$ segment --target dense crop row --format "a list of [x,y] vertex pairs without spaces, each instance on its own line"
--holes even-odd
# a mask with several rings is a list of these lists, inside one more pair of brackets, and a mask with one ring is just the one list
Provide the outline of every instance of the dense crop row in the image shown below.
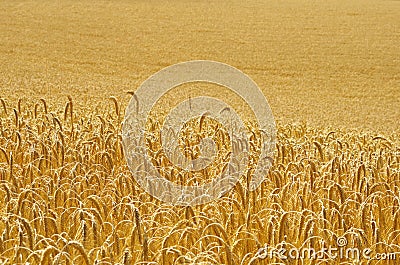
[[[312,264],[312,260],[281,260],[275,257],[266,261],[256,257],[257,250],[267,244],[273,247],[294,246],[300,248],[306,246],[320,249],[325,245],[336,246],[338,237],[346,237],[347,246],[371,249],[375,252],[400,252],[400,160],[399,135],[384,137],[358,132],[339,132],[319,130],[302,125],[278,125],[278,145],[273,167],[260,188],[254,192],[248,191],[249,176],[244,176],[233,190],[219,200],[208,204],[191,207],[174,207],[163,204],[145,193],[136,183],[126,165],[122,148],[120,130],[122,118],[121,107],[116,98],[111,98],[109,106],[103,112],[83,114],[77,113],[73,107],[73,100],[69,97],[63,112],[57,112],[47,106],[45,100],[29,104],[21,101],[14,109],[1,99],[0,114],[0,217],[0,260],[8,265],[27,262],[34,264],[146,264],[264,264],[279,262],[287,264]],[[335,259],[325,264],[349,264],[353,261]]]

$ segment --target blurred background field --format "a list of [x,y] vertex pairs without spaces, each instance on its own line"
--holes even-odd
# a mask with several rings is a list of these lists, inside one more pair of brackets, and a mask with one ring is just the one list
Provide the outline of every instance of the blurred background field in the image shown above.
[[73,97],[77,110],[89,110],[99,103],[104,104],[110,96],[116,96],[125,107],[130,97],[125,91],[133,91],[150,75],[166,66],[179,62],[197,59],[215,60],[226,63],[238,68],[247,74],[261,87],[269,102],[277,120],[283,123],[304,121],[313,126],[322,127],[363,129],[389,133],[400,128],[400,1],[162,1],[121,1],[1,1],[0,9],[0,95],[12,107],[20,97],[26,102],[44,98],[56,108],[63,108],[69,94]]

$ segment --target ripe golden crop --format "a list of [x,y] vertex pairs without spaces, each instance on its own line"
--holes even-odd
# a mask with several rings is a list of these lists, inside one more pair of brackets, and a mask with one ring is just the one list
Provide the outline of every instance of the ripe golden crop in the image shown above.
[[[215,202],[191,207],[168,206],[147,195],[135,182],[125,163],[120,137],[121,105],[113,96],[104,112],[86,114],[74,112],[73,100],[70,96],[62,113],[50,108],[44,99],[37,102],[21,102],[13,109],[3,98],[0,119],[0,201],[1,217],[0,256],[3,263],[14,264],[27,262],[34,264],[186,264],[267,264],[256,257],[257,250],[266,244],[270,246],[322,247],[320,239],[334,246],[338,237],[346,237],[349,246],[371,249],[376,252],[396,252],[400,246],[400,220],[399,201],[400,161],[399,134],[384,137],[353,131],[329,131],[291,124],[278,126],[278,140],[275,161],[272,169],[259,189],[251,193],[248,188],[249,176],[243,176],[233,190]],[[311,260],[280,260],[276,257],[267,261],[288,264],[312,264]],[[340,260],[331,260],[329,264],[339,264]]]
[[[306,0],[286,1],[223,1],[73,1],[15,1],[0,1],[0,264],[205,264],[253,265],[258,264],[398,264],[400,257],[400,68],[400,2],[391,0],[315,1]],[[258,155],[252,156],[247,169],[235,187],[217,201],[202,205],[182,207],[167,205],[148,195],[138,184],[125,162],[121,129],[127,101],[146,78],[164,67],[189,60],[213,60],[231,65],[249,75],[263,91],[278,122],[277,147],[271,170],[256,191],[250,191],[249,185]],[[231,144],[224,129],[206,116],[190,120],[179,134],[179,150],[185,157],[196,158],[199,153],[198,143],[203,136],[213,138],[219,151],[212,167],[192,174],[183,173],[167,161],[160,147],[159,130],[164,108],[201,95],[222,99],[241,115],[250,117],[249,108],[241,97],[218,85],[207,90],[204,85],[177,86],[162,97],[147,124],[148,151],[162,176],[176,183],[192,185],[209,181],[224,169],[230,149],[238,149],[239,142]],[[314,248],[337,247],[338,242],[345,242],[347,247],[362,249],[370,248],[373,253],[397,253],[397,260],[356,260],[324,257],[320,260],[302,259],[260,258],[258,251],[267,245],[271,248]],[[249,148],[255,155],[258,151],[257,128],[251,120],[244,119],[252,141]]]

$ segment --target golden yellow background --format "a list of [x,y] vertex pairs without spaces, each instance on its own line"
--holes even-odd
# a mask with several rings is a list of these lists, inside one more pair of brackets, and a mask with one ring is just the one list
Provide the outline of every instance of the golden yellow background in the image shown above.
[[269,102],[277,120],[283,122],[304,121],[313,126],[360,128],[389,132],[399,128],[400,102],[400,1],[186,1],[122,1],[9,1],[0,3],[0,97],[5,98],[10,102],[22,96],[26,101],[43,98],[50,102],[67,102],[67,95],[71,95],[76,103],[83,107],[94,105],[113,95],[126,104],[130,97],[125,91],[133,91],[150,75],[166,66],[179,62],[197,59],[215,60],[229,64],[245,72],[261,87]]

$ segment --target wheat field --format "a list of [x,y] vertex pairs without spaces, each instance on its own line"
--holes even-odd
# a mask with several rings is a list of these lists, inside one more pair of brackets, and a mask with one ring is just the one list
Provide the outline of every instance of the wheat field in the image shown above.
[[[218,1],[121,1],[94,2],[4,1],[0,6],[0,264],[280,264],[397,264],[400,257],[400,46],[400,1],[310,1]],[[277,121],[277,143],[273,166],[260,187],[254,191],[249,190],[250,174],[245,174],[230,192],[213,202],[195,206],[170,206],[150,196],[137,184],[126,163],[122,144],[121,127],[127,105],[137,87],[150,75],[168,65],[194,59],[214,60],[230,64],[248,74],[260,87],[268,100]],[[340,238],[348,248],[371,249],[373,259],[335,258],[324,256],[318,259],[284,259],[278,256],[261,258],[258,251],[267,245],[272,248],[312,248],[318,251],[328,246],[337,246]],[[225,91],[200,87],[177,88],[164,99],[166,103],[205,93],[227,99],[234,96]],[[397,260],[375,258],[378,253],[395,253]],[[191,182],[191,178],[181,180],[181,175],[171,172],[171,180]],[[196,127],[202,122],[194,120],[192,125]],[[158,167],[168,167],[158,160]],[[155,122],[152,130],[158,131]]]

